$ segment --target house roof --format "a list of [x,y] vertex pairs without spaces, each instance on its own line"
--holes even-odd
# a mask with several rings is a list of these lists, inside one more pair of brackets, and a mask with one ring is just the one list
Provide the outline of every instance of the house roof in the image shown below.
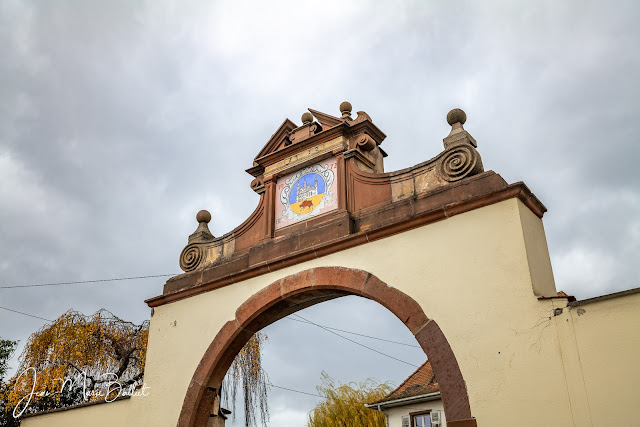
[[419,367],[394,390],[382,399],[374,403],[382,403],[398,399],[402,399],[412,397],[438,392],[440,391],[433,369],[429,361],[428,360]]

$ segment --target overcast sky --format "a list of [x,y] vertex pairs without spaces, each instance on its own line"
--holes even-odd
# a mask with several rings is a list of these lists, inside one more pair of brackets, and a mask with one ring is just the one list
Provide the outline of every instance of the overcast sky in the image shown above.
[[[350,100],[355,111],[365,110],[388,136],[384,143],[387,172],[410,166],[439,154],[449,129],[444,116],[455,106],[467,111],[466,129],[476,138],[485,168],[501,174],[509,182],[524,181],[549,209],[544,220],[557,287],[581,299],[640,286],[638,261],[640,257],[640,82],[640,2],[611,1],[464,2],[460,1],[318,2],[74,1],[36,2],[4,0],[0,3],[0,286],[178,273],[178,256],[197,225],[194,216],[202,208],[212,212],[211,232],[221,236],[242,222],[254,209],[258,199],[248,186],[252,178],[244,171],[286,116],[297,123],[307,107],[339,116],[339,102]],[[369,376],[399,384],[414,368],[357,346],[312,326],[285,319],[269,327],[264,364],[274,384],[313,393],[323,370],[341,381],[360,381]],[[71,307],[88,315],[103,307],[125,319],[141,323],[151,312],[142,300],[162,293],[163,278],[131,281],[0,290],[0,305],[53,320]],[[395,317],[374,302],[349,297],[313,307],[299,314],[324,325],[415,344],[413,337]],[[274,388],[271,393],[272,426],[301,426],[318,399]],[[23,341],[45,322],[0,309],[0,337]],[[415,365],[425,361],[419,349],[358,338],[364,343]]]

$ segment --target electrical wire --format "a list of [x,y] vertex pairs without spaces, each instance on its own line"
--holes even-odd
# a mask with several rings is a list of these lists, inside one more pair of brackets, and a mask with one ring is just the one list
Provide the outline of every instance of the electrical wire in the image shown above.
[[[323,326],[327,329],[329,329],[342,332],[359,336],[377,340],[405,346],[417,348],[421,348],[420,346],[406,343],[399,342],[391,340],[375,337],[367,335],[349,331],[331,327]],[[313,324],[306,321],[295,319],[289,317],[285,317],[285,319],[308,324]]]
[[144,276],[126,277],[120,278],[102,279],[79,281],[60,282],[50,283],[31,284],[25,285],[10,285],[0,286],[0,289],[23,288],[35,287],[54,286],[77,284],[79,284],[119,281],[130,280],[153,278],[174,276],[178,274],[160,274],[158,275],[150,275]]
[[314,325],[323,329],[346,340],[365,348],[382,355],[400,362],[414,367],[419,367],[419,366],[387,354],[353,340],[349,338],[339,334],[321,325],[315,323],[296,314],[292,314],[295,316]]
[[31,317],[51,322],[51,320],[49,319],[45,319],[45,318],[30,314],[15,310],[9,308],[3,307],[0,306],[0,309],[2,309],[16,313]]
[[267,384],[272,387],[273,387],[286,390],[289,391],[307,395],[317,397],[324,398],[326,397],[321,395],[297,390],[280,386],[275,385],[271,383]]
[[[163,277],[174,276],[177,274],[162,274],[158,275],[152,275],[105,279],[99,279],[83,281],[74,281],[64,282],[46,283],[23,285],[0,286],[0,289],[23,288],[33,287],[54,286],[74,284],[79,284],[94,283],[116,281],[131,280]],[[371,336],[354,332],[326,326],[316,324],[310,321],[294,319],[290,317],[286,317],[286,319],[318,326],[328,330],[332,330],[377,340],[410,347],[419,348],[419,346]],[[51,320],[3,307],[0,308],[28,316],[44,320],[51,321]]]
[[[296,314],[292,314],[302,320],[294,319],[287,316],[287,319],[313,325],[318,327],[337,336],[376,353],[411,366],[417,367],[419,366],[387,354],[346,337],[335,332],[334,330],[364,337],[406,346],[414,347],[418,348],[418,346],[375,337],[321,325],[304,318]],[[0,286],[0,289],[51,286],[74,284],[92,283],[141,279],[174,276],[174,274],[162,274],[160,275],[153,275],[106,279],[101,279],[82,281],[59,282],[24,285]],[[2,309],[27,316],[50,322],[52,320],[38,316],[11,309],[6,307],[0,307]]]
[[[313,325],[326,330],[331,333],[363,347],[380,354],[393,359],[412,366],[418,366],[386,354],[345,337],[330,330],[331,329],[339,330],[340,329],[325,327],[295,314],[294,315],[303,319],[301,322]],[[270,386],[288,391],[311,396],[323,398],[323,399],[327,397],[321,395],[302,391],[280,386],[270,383],[269,384]],[[27,316],[50,322],[51,320],[42,317],[0,306],[0,308],[8,311]],[[354,334],[376,339],[377,338],[355,333]],[[398,343],[397,344],[407,345],[409,344]],[[353,332],[343,331],[342,332],[352,333]],[[380,339],[387,342],[388,340]],[[289,319],[293,321],[297,319]]]
[[[346,337],[335,332],[331,330],[336,328],[331,328],[320,325],[302,317],[296,314],[292,314],[301,319],[302,319],[303,323],[307,323],[316,326],[355,344],[384,356],[400,362],[412,366],[417,367],[419,366],[411,363],[387,354]],[[0,308],[8,311],[34,318],[51,322],[52,320],[48,319],[38,316],[5,307],[0,306]],[[367,335],[357,334],[360,335],[365,336]]]

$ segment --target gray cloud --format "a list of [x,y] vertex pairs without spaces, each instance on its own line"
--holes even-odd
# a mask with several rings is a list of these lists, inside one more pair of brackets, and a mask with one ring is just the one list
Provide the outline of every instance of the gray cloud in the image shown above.
[[[484,164],[512,182],[524,180],[548,207],[545,223],[558,288],[582,298],[639,286],[636,262],[640,254],[640,180],[635,163],[640,156],[638,113],[640,109],[638,2],[538,2],[525,5],[511,2],[328,2],[321,7],[297,2],[268,3],[86,2],[30,3],[5,0],[0,6],[0,277],[6,285],[178,272],[178,254],[196,225],[193,216],[202,207],[213,212],[212,232],[219,236],[242,222],[258,203],[244,170],[285,116],[297,121],[308,106],[337,115],[339,103],[347,98],[357,110],[366,110],[386,135],[387,171],[406,167],[436,155],[448,130],[444,117],[451,107],[463,107],[469,117],[465,126],[478,140]],[[266,358],[274,383],[312,392],[322,369],[347,382],[372,375],[399,383],[411,370],[310,326],[284,320],[270,327]],[[124,318],[140,322],[150,315],[142,300],[161,293],[162,279],[0,291],[2,305],[53,319],[70,307],[86,313],[105,307]],[[337,300],[310,309],[314,321],[388,338],[406,333],[382,308],[366,301]],[[278,408],[277,425],[298,425],[316,400],[274,389],[273,408]],[[23,340],[43,323],[0,311],[0,336]]]

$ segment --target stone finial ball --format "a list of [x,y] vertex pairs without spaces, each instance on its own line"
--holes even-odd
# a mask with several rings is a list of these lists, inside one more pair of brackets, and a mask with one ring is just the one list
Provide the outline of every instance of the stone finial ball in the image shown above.
[[211,214],[206,210],[202,210],[198,212],[196,216],[196,220],[200,223],[209,223],[211,220]]
[[345,101],[340,104],[340,110],[342,113],[346,112],[350,113],[352,110],[352,106],[349,102]]
[[452,109],[447,115],[447,120],[448,124],[452,126],[458,122],[462,124],[466,123],[466,113],[461,109],[455,108],[457,109]]
[[305,112],[304,114],[303,112],[301,119],[304,125],[312,122],[313,121],[313,117],[311,113],[309,112]]

